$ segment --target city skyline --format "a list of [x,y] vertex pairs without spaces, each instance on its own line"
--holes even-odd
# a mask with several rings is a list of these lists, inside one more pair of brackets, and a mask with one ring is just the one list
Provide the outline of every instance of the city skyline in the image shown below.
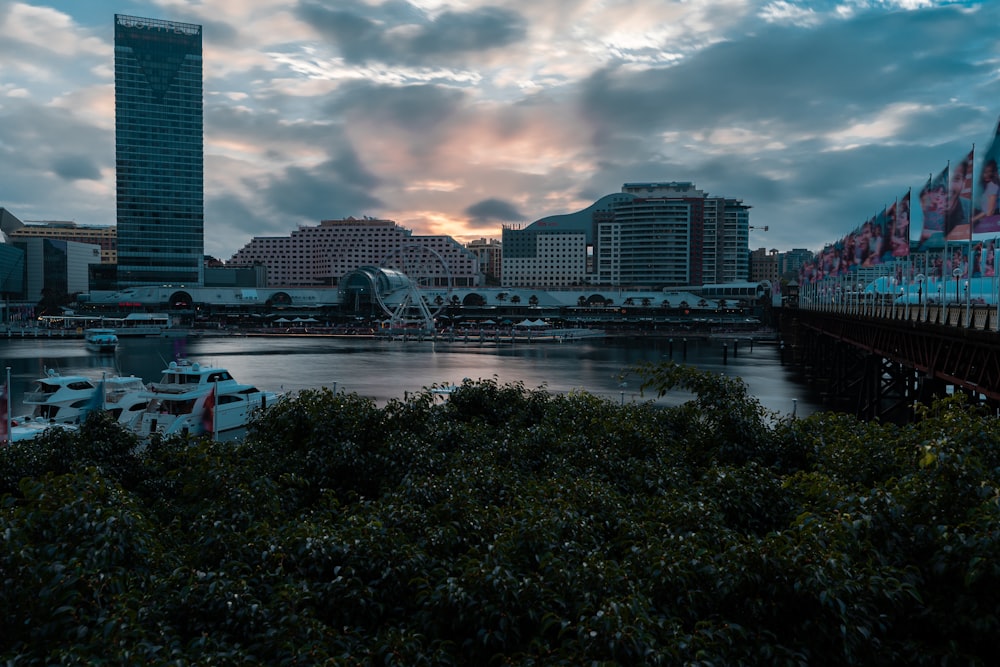
[[816,249],[839,238],[976,145],[986,147],[1000,110],[999,3],[933,2],[929,0],[814,2],[709,1],[698,3],[487,3],[474,0],[453,6],[432,0],[391,3],[245,2],[0,2],[0,184],[0,203],[23,220],[73,220],[83,225],[115,223],[113,15],[117,13],[204,25],[205,252],[226,260],[249,239],[347,216],[389,218],[419,234],[448,234],[460,240],[500,236],[501,226],[579,210],[630,181],[694,181],[710,195],[740,198],[751,207],[749,248]]

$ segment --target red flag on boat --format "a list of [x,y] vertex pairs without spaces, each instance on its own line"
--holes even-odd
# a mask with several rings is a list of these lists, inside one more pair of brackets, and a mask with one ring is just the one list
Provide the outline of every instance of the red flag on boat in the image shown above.
[[215,427],[214,423],[215,401],[215,388],[213,385],[205,399],[203,412],[202,415],[202,424],[204,431],[214,435]]

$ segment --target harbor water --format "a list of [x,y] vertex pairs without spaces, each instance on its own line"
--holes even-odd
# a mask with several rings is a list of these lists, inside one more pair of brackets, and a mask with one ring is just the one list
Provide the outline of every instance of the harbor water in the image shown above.
[[34,380],[50,370],[66,375],[77,374],[100,378],[101,373],[135,375],[148,382],[158,380],[164,367],[176,358],[225,367],[240,381],[265,389],[288,392],[325,387],[373,398],[379,405],[435,385],[460,384],[465,378],[495,380],[501,383],[521,382],[527,389],[542,388],[552,392],[584,391],[617,402],[652,401],[669,406],[692,398],[676,390],[661,398],[641,390],[642,379],[628,371],[640,363],[670,360],[744,380],[750,392],[764,408],[783,415],[803,416],[826,409],[816,391],[798,382],[793,369],[783,364],[777,344],[744,340],[662,339],[603,340],[505,345],[453,342],[407,341],[349,337],[267,336],[123,338],[115,355],[102,355],[89,351],[82,340],[50,338],[0,339],[0,365],[10,368],[12,413],[23,414],[21,397]]

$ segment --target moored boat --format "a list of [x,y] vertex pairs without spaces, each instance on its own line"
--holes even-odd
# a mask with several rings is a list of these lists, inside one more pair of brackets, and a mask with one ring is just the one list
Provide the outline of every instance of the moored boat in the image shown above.
[[91,328],[84,331],[85,343],[88,349],[100,353],[114,353],[117,349],[119,342],[115,329],[107,328]]
[[4,438],[10,442],[16,442],[34,440],[44,432],[53,429],[61,429],[74,431],[78,429],[78,426],[69,424],[61,424],[48,422],[39,418],[39,419],[26,422],[20,422],[16,420],[12,420],[10,424],[10,434],[9,438]]
[[267,409],[280,398],[280,394],[259,389],[255,386],[238,382],[227,369],[184,360],[171,362],[163,372],[160,381],[151,383],[143,396],[147,402],[146,407],[133,426],[133,430],[144,440],[156,435],[209,435],[218,440],[226,440],[239,436],[257,413]]
[[68,424],[76,424],[83,420],[90,410],[109,410],[120,424],[130,424],[145,407],[145,400],[140,395],[146,388],[141,378],[133,376],[107,375],[98,379],[80,375],[61,375],[50,368],[44,377],[37,379],[23,397],[22,402],[25,408],[31,408],[31,414],[14,418],[24,425],[33,422]]

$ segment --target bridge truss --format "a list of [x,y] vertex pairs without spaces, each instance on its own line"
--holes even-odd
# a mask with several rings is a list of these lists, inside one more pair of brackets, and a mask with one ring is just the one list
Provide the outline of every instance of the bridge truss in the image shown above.
[[782,333],[792,350],[795,360],[811,380],[821,384],[831,399],[851,406],[859,418],[904,422],[912,419],[914,402],[927,403],[952,391],[963,391],[973,400],[1000,410],[1000,334],[987,328],[975,329],[948,325],[946,312],[942,323],[885,318],[849,316],[843,313],[788,309],[781,309]]

